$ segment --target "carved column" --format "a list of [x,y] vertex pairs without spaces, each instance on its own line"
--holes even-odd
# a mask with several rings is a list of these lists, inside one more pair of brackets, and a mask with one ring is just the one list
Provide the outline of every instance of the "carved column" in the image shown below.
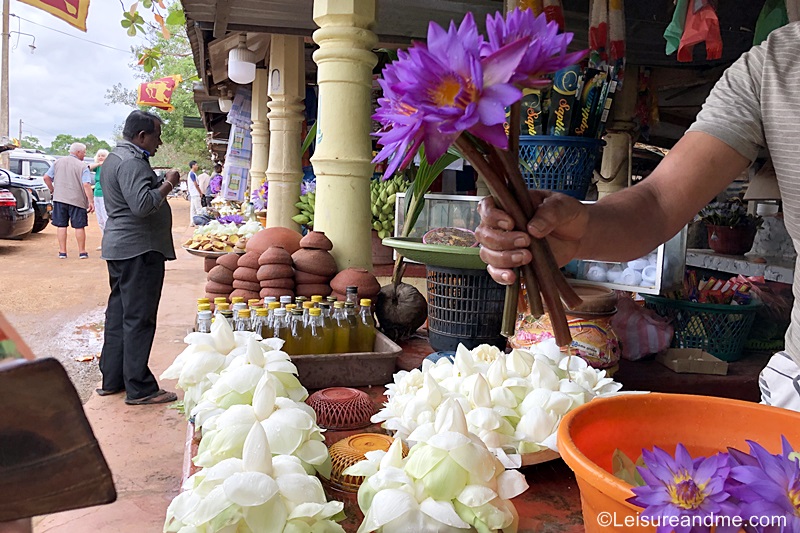
[[298,202],[303,173],[300,149],[302,142],[301,135],[304,106],[305,61],[304,57],[303,38],[299,36],[273,35],[270,48],[270,63],[268,79],[269,109],[268,115],[270,136],[269,149],[269,158],[266,176],[269,183],[269,193],[267,213],[267,227],[280,226],[296,230],[300,227],[290,218],[299,212],[294,204]]
[[252,84],[251,117],[252,154],[250,171],[251,199],[265,181],[268,162],[270,138],[269,123],[267,116],[267,103],[268,99],[267,88],[268,74],[267,69],[257,69],[255,79]]
[[321,28],[314,32],[313,38],[320,47],[314,54],[313,58],[318,67],[319,98],[316,147],[312,162],[317,179],[315,215],[315,229],[325,232],[334,244],[333,254],[340,270],[350,267],[372,268],[371,247],[371,215],[369,182],[373,174],[370,113],[371,107],[372,71],[378,60],[372,50],[378,38],[371,30],[375,22],[376,0],[314,0],[313,20]]

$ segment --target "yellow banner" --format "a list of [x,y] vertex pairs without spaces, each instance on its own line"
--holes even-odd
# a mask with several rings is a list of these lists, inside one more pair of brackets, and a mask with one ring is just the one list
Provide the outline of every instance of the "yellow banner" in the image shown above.
[[86,30],[86,21],[90,0],[18,0],[21,2],[43,10],[63,20],[69,24],[85,32]]

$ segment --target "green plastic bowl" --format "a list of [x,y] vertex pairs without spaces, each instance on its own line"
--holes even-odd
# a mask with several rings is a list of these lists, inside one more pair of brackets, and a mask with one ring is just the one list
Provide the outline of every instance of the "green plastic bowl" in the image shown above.
[[424,244],[419,238],[410,238],[394,237],[383,239],[382,243],[386,246],[393,248],[400,254],[409,260],[431,266],[447,268],[474,270],[485,270],[487,265],[481,260],[479,255],[480,247],[463,247],[429,244]]

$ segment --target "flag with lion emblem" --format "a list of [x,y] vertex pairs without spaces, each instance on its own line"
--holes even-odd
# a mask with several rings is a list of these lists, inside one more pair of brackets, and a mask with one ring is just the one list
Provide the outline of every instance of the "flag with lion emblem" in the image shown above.
[[137,95],[137,105],[154,107],[168,111],[174,110],[174,106],[172,106],[170,102],[172,94],[176,86],[183,81],[181,75],[174,75],[139,84]]
[[90,0],[19,0],[21,2],[43,10],[63,20],[82,31],[86,32],[86,21]]

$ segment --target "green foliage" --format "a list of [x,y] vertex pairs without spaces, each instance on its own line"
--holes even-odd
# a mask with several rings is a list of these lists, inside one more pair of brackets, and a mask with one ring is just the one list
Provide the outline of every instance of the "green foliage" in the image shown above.
[[110,151],[112,148],[105,140],[99,139],[94,135],[90,134],[83,137],[77,137],[67,134],[59,134],[53,140],[47,152],[54,155],[67,155],[71,144],[77,142],[82,143],[86,145],[86,153],[88,157],[93,157],[96,152],[100,149],[105,149]]
[[20,141],[20,147],[30,149],[40,150],[44,151],[44,148],[38,138],[34,136],[24,136]]

